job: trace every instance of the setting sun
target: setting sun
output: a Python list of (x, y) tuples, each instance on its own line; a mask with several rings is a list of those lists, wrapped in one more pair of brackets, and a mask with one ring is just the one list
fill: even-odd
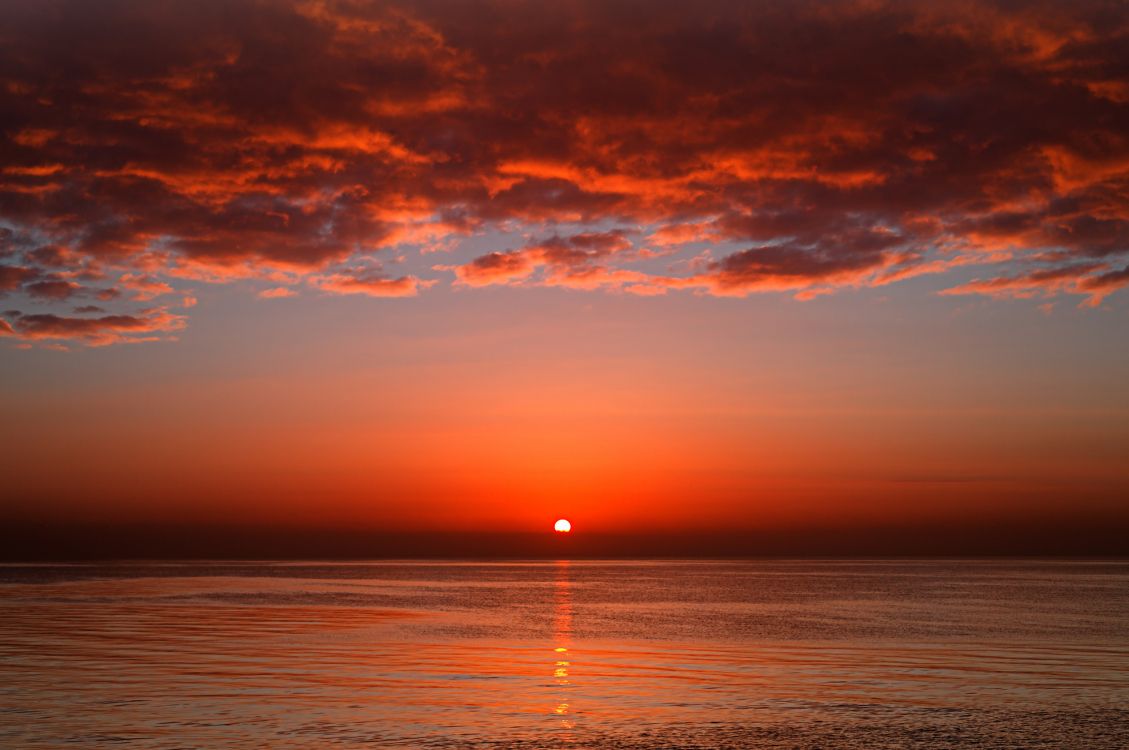
[(560, 519), (555, 522), (554, 527), (554, 531), (561, 533), (569, 533), (571, 530), (571, 524), (568, 520), (564, 519)]

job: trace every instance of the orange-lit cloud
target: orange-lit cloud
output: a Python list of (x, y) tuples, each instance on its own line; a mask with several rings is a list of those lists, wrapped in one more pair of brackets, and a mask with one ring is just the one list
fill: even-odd
[[(847, 287), (878, 285), (1010, 257), (1013, 265), (996, 278), (956, 286), (967, 294), (1083, 293), (1093, 305), (1124, 286), (1118, 272), (1129, 250), (1129, 103), (1124, 86), (1129, 9), (1094, 1), (1066, 4), (812, 1), (773, 6), (655, 4), (642, 24), (619, 3), (565, 2), (460, 6), (437, 2), (281, 2), (217, 8), (188, 3), (159, 7), (133, 0), (110, 6), (67, 0), (55, 4), (11, 2), (0, 9), (3, 162), (0, 166), (0, 290), (44, 309), (88, 296), (118, 305), (184, 291), (183, 281), (225, 283), (248, 279), (311, 285), (330, 293), (410, 297), (436, 283), (547, 285), (653, 294), (685, 290), (726, 296), (783, 290), (805, 298)], [(492, 233), (526, 238), (485, 254), (461, 250), (462, 238)], [(1067, 282), (1025, 270), (1049, 257), (1068, 270), (1092, 264), (1093, 274)], [(410, 268), (390, 274), (370, 270), (397, 246)], [(692, 268), (685, 244), (710, 242), (711, 259)], [(611, 237), (609, 227), (631, 227), (610, 246), (584, 245), (583, 237)], [(443, 264), (420, 261), (433, 250), (452, 254)]]
[(1014, 276), (1002, 276), (985, 279), (979, 279), (942, 291), (942, 294), (952, 295), (965, 294), (981, 294), (998, 297), (1029, 298), (1066, 293), (1084, 294), (1089, 296), (1082, 305), (1092, 307), (1098, 305), (1109, 294), (1129, 284), (1129, 267), (1110, 271), (1107, 265), (1099, 263), (1083, 263), (1058, 267), (1045, 268)]
[(1099, 304), (1104, 297), (1119, 289), (1129, 286), (1129, 265), (1123, 268), (1081, 279), (1078, 285), (1078, 290), (1091, 295), (1085, 303), (1091, 307)]
[(121, 286), (134, 292), (134, 299), (141, 301), (151, 300), (156, 297), (171, 293), (175, 290), (167, 283), (157, 280), (151, 276), (126, 273), (117, 280)]
[(257, 295), (260, 299), (277, 299), (281, 298), (292, 297), (296, 295), (295, 291), (286, 287), (275, 287), (260, 291)]
[(614, 255), (629, 252), (633, 247), (622, 231), (582, 233), (566, 237), (555, 236), (520, 249), (502, 252), (491, 252), (454, 269), (460, 281), (471, 286), (514, 282), (526, 279), (540, 268), (547, 268), (549, 272), (543, 283), (584, 286), (586, 280), (601, 284), (614, 281), (615, 274), (610, 274), (605, 262)]
[(376, 297), (408, 297), (417, 295), (420, 288), (427, 286), (434, 282), (422, 281), (414, 277), (406, 276), (391, 278), (384, 276), (379, 270), (367, 269), (348, 269), (342, 272), (311, 277), (311, 283), (322, 290), (340, 294), (361, 294)]

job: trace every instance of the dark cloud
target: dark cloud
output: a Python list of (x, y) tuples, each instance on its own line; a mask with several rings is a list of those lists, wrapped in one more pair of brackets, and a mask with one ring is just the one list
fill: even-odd
[(171, 314), (164, 309), (157, 309), (136, 315), (106, 315), (94, 318), (80, 318), (44, 313), (27, 314), (11, 311), (4, 313), (11, 319), (2, 321), (9, 333), (25, 340), (63, 340), (76, 339), (95, 346), (118, 343), (157, 340), (165, 333), (178, 330), (184, 326), (184, 317)]
[(74, 256), (64, 248), (56, 245), (44, 245), (33, 250), (27, 254), (27, 258), (38, 265), (49, 267), (61, 267), (66, 266), (74, 261)]
[(60, 279), (48, 279), (27, 284), (22, 289), (31, 297), (44, 300), (59, 301), (68, 299), (82, 291), (82, 286), (73, 282)]
[(0, 293), (14, 290), (20, 287), (25, 281), (35, 278), (37, 274), (35, 270), (31, 268), (16, 266), (0, 265)]
[[(944, 271), (958, 265), (1056, 255), (1062, 261), (1118, 262), (1129, 247), (1129, 6), (1096, 0), (1068, 4), (979, 0), (970, 3), (814, 1), (753, 4), (715, 0), (695, 4), (565, 1), (534, 3), (365, 2), (173, 3), (16, 0), (0, 7), (0, 252), (18, 267), (129, 277), (132, 297), (157, 296), (174, 278), (213, 281), (291, 273), (332, 291), (416, 291), (422, 282), (330, 271), (396, 243), (438, 240), (495, 227), (546, 237), (556, 222), (595, 226), (655, 226), (654, 245), (677, 248), (682, 241), (729, 243), (742, 249), (680, 276), (625, 267), (644, 250), (606, 252), (568, 240), (487, 255), (454, 267), (463, 283), (550, 283), (596, 288), (693, 289), (727, 294), (786, 288), (802, 294)], [(9, 291), (29, 281), (5, 271), (0, 282)]]

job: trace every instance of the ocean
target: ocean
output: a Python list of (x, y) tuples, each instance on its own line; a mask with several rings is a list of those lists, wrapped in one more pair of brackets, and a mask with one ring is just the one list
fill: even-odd
[(0, 566), (0, 748), (616, 748), (1117, 748), (1129, 748), (1129, 562), (996, 560), (640, 561), (524, 562), (210, 562)]

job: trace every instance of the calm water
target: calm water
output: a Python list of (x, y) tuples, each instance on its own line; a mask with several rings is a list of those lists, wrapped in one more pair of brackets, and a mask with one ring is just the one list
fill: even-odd
[(411, 747), (416, 748), (738, 748), (1129, 747), (1129, 562), (773, 562), (190, 564), (94, 566), (0, 566), (0, 747), (273, 748)]

